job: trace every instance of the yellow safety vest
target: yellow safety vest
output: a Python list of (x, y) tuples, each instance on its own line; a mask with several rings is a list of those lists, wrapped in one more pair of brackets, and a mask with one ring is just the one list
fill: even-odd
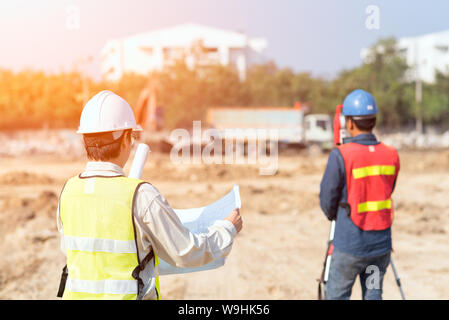
[[(60, 198), (60, 216), (63, 229), (65, 246), (67, 254), (67, 263), (68, 275), (66, 281), (63, 299), (137, 299), (143, 286), (139, 273), (153, 255), (149, 255), (139, 263), (138, 250), (133, 215), (133, 204), (135, 195), (138, 188), (144, 181), (125, 177), (94, 177), (84, 178), (76, 176), (70, 179), (66, 184)], [(157, 276), (155, 280), (158, 299), (160, 298), (159, 280)], [(154, 267), (157, 275), (158, 257), (154, 254)]]

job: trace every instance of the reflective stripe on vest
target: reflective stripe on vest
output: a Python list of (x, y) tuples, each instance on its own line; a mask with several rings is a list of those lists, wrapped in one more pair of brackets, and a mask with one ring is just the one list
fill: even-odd
[(135, 240), (118, 240), (108, 239), (90, 238), (82, 237), (64, 236), (64, 243), (66, 248), (70, 250), (98, 252), (123, 253), (137, 253), (136, 245)]
[(352, 170), (354, 178), (355, 179), (360, 179), (368, 176), (383, 175), (395, 175), (396, 170), (396, 166), (375, 165), (377, 166), (371, 166), (354, 169)]
[[(68, 279), (62, 299), (136, 299), (138, 295), (138, 282), (132, 275), (133, 270), (138, 266), (139, 262), (134, 229), (133, 212), (132, 214), (134, 197), (137, 187), (144, 181), (122, 177), (100, 177), (84, 178), (74, 177), (68, 181), (61, 196), (60, 205), (60, 213), (67, 256)], [(157, 257), (155, 256), (154, 263), (156, 264)], [(157, 290), (159, 296), (159, 286)]]
[(370, 211), (379, 211), (385, 209), (391, 209), (391, 200), (389, 199), (390, 200), (380, 201), (370, 201), (358, 204), (358, 213), (362, 213)]
[(338, 147), (343, 157), (345, 165), (347, 192), (347, 199), (350, 209), (350, 217), (356, 226), (365, 231), (384, 230), (391, 226), (393, 218), (393, 207), (391, 197), (392, 190), (399, 170), (399, 158), (395, 149), (382, 143), (368, 146), (351, 142), (342, 145)]
[(97, 281), (87, 280), (73, 279), (68, 276), (66, 286), (66, 290), (73, 292), (85, 292), (95, 294), (104, 294), (102, 293), (111, 294), (124, 295), (128, 294), (133, 295), (137, 294), (137, 281), (133, 280), (95, 280)]

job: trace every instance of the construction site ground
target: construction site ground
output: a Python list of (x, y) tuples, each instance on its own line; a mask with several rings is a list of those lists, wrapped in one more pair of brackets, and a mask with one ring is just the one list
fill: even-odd
[[(151, 153), (143, 177), (156, 186), (174, 208), (187, 208), (207, 205), (228, 193), (235, 182), (240, 186), (244, 227), (236, 239), (231, 253), (224, 267), (206, 272), (161, 277), (162, 298), (170, 299), (316, 299), (317, 291), (316, 279), (320, 276), (330, 224), (319, 208), (319, 186), (328, 154), (310, 156), (305, 152), (294, 152), (279, 156), (279, 171), (274, 176), (260, 176), (258, 165), (173, 165), (168, 155)], [(59, 238), (55, 220), (58, 197), (65, 180), (83, 170), (86, 161), (82, 157), (74, 158), (36, 155), (24, 157), (2, 157), (0, 163), (0, 299), (56, 299), (61, 270), (65, 263), (65, 257), (59, 247)], [(400, 151), (401, 169), (393, 199), (396, 209), (393, 227), (393, 256), (408, 299), (449, 299), (449, 150), (428, 151)], [(401, 299), (390, 266), (384, 281), (384, 299)], [(361, 299), (360, 285), (356, 282), (351, 299)]]

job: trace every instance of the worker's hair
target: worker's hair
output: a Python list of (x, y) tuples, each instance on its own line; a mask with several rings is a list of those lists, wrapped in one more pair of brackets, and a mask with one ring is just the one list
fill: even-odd
[(126, 130), (118, 139), (114, 139), (112, 132), (85, 134), (83, 136), (85, 149), (89, 160), (100, 161), (107, 161), (116, 158), (120, 155), (121, 146), (124, 138), (129, 139), (131, 138), (131, 130)]
[(375, 126), (376, 124), (376, 117), (366, 118), (360, 118), (354, 119), (352, 116), (351, 118), (355, 125), (360, 131), (371, 132)]

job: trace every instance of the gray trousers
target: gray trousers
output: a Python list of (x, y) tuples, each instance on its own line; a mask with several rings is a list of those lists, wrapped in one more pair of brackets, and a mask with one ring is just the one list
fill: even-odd
[(371, 257), (357, 257), (340, 251), (334, 247), (330, 266), (329, 277), (325, 287), (325, 296), (327, 300), (346, 300), (350, 298), (353, 285), (357, 276), (359, 276), (362, 289), (362, 299), (367, 300), (382, 300), (382, 291), (383, 279), (390, 261), (390, 252), (381, 256)]

